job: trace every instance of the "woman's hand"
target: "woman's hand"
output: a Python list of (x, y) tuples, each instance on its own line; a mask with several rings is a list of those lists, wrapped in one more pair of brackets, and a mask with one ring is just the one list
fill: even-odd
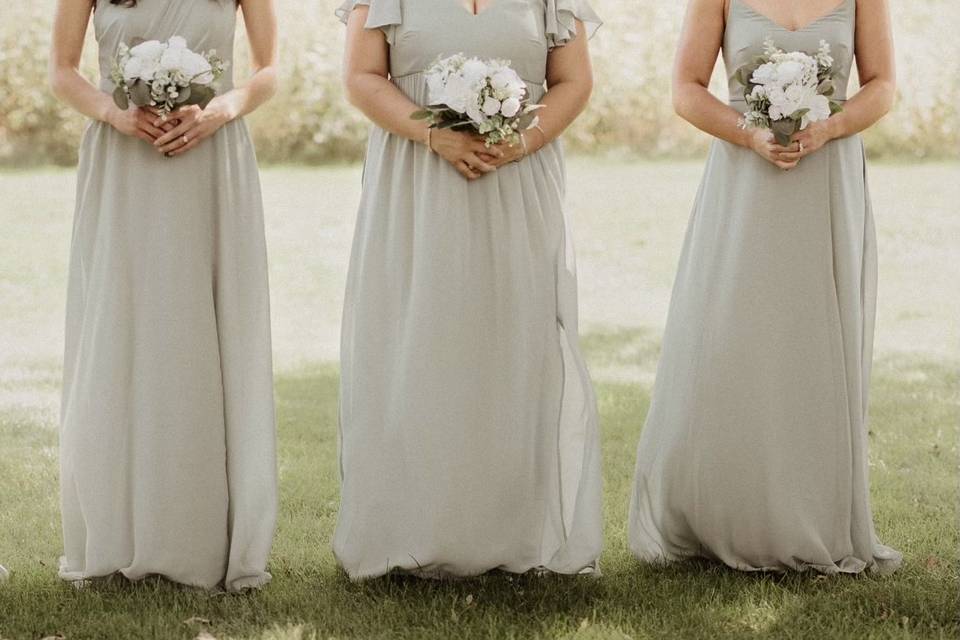
[(487, 147), (481, 138), (469, 133), (447, 129), (434, 129), (431, 135), (431, 147), (440, 156), (451, 164), (462, 175), (469, 180), (474, 180), (496, 170), (496, 166), (480, 157), (484, 155), (498, 161), (504, 152), (497, 147)]
[(501, 151), (500, 156), (486, 155), (489, 151), (480, 155), (481, 159), (498, 168), (511, 163), (519, 161), (526, 157), (535, 153), (545, 146), (545, 136), (538, 128), (532, 128), (520, 133), (522, 140), (514, 144), (503, 142), (490, 148)]
[[(169, 157), (173, 157), (187, 152), (215, 133), (223, 126), (235, 118), (229, 109), (215, 98), (202, 110), (197, 104), (179, 108), (167, 116), (167, 122), (175, 121), (175, 126), (158, 137), (153, 143), (158, 151)], [(156, 127), (165, 125), (163, 118), (153, 115), (153, 122)]]
[(796, 146), (795, 152), (790, 154), (785, 154), (790, 158), (795, 158), (798, 160), (814, 153), (820, 149), (834, 138), (831, 125), (830, 120), (826, 120), (810, 123), (806, 129), (793, 135), (792, 141)]
[(789, 170), (795, 168), (800, 158), (792, 159), (795, 149), (777, 144), (771, 131), (767, 129), (756, 128), (748, 130), (749, 148), (766, 160), (783, 170)]
[(156, 117), (145, 108), (133, 107), (123, 111), (119, 107), (115, 107), (108, 112), (107, 121), (110, 125), (122, 134), (139, 138), (151, 144), (166, 133), (163, 128), (155, 123)]

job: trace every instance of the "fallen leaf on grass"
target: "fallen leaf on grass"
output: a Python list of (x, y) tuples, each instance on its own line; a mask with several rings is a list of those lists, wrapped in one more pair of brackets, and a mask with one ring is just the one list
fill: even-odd
[(42, 640), (66, 640), (65, 636), (61, 634), (57, 634), (55, 635), (43, 637)]
[(939, 568), (941, 565), (941, 561), (939, 557), (935, 556), (931, 556), (926, 559), (925, 564), (928, 570), (933, 570)]
[(200, 624), (205, 625), (210, 624), (210, 620), (200, 617), (194, 616), (183, 621), (183, 624), (188, 625), (196, 624)]
[(215, 636), (212, 635), (206, 631), (202, 631), (197, 635), (195, 640), (216, 640)]

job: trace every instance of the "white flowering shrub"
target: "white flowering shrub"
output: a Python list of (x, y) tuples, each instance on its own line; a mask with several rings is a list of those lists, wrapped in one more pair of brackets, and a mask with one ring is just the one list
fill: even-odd
[[(686, 157), (701, 154), (710, 140), (674, 115), (669, 94), (673, 55), (684, 9), (684, 2), (639, 2), (635, 0), (594, 0), (595, 8), (607, 22), (592, 43), (597, 83), (591, 105), (566, 135), (567, 147), (580, 152), (666, 157)], [(369, 124), (345, 99), (340, 81), (340, 63), (344, 28), (332, 15), (338, 0), (279, 0), (281, 23), (281, 87), (278, 96), (249, 118), (259, 155), (263, 162), (284, 163), (354, 160), (361, 157)], [(899, 97), (895, 111), (865, 135), (872, 156), (901, 159), (930, 158), (960, 158), (960, 38), (960, 3), (955, 0), (916, 0), (892, 3), (898, 57)], [(6, 3), (0, 23), (0, 163), (13, 166), (34, 163), (73, 164), (84, 120), (51, 97), (45, 80), (54, 0)], [(233, 71), (239, 77), (246, 72), (243, 33), (237, 33), (241, 47)], [(87, 47), (83, 69), (93, 77), (95, 73), (95, 45)], [(719, 95), (725, 95), (723, 73), (716, 73), (715, 86)]]

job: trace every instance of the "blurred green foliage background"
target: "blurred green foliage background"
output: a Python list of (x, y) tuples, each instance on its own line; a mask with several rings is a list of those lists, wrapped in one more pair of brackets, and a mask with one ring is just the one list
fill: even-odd
[[(696, 156), (704, 151), (709, 140), (673, 114), (669, 93), (671, 64), (685, 3), (632, 0), (592, 0), (607, 23), (592, 43), (598, 82), (591, 106), (566, 135), (568, 146), (579, 152), (631, 157), (676, 158)], [(319, 163), (355, 160), (361, 157), (368, 124), (344, 99), (339, 78), (343, 28), (332, 16), (338, 0), (280, 0), (282, 83), (278, 97), (250, 118), (261, 160), (267, 163)], [(865, 135), (871, 157), (900, 160), (960, 158), (960, 3), (956, 0), (891, 0), (897, 44), (899, 95), (896, 111)], [(54, 0), (4, 3), (0, 24), (0, 165), (73, 164), (85, 120), (54, 100), (47, 87), (46, 74)], [(93, 79), (96, 75), (96, 46), (90, 33), (83, 68)], [(235, 74), (245, 74), (245, 40), (240, 37)], [(722, 72), (718, 69), (715, 85), (722, 94)]]

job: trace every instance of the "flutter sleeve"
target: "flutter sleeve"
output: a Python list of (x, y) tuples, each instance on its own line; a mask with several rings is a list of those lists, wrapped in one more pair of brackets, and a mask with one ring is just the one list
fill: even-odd
[(367, 29), (381, 29), (385, 34), (388, 44), (393, 45), (396, 28), (402, 23), (402, 13), (400, 0), (345, 0), (335, 12), (336, 15), (345, 25), (350, 14), (358, 5), (369, 6), (368, 16), (364, 26)]
[(546, 35), (549, 47), (563, 46), (576, 37), (576, 20), (582, 21), (585, 27), (587, 38), (592, 37), (602, 24), (602, 20), (590, 6), (587, 0), (546, 0)]

